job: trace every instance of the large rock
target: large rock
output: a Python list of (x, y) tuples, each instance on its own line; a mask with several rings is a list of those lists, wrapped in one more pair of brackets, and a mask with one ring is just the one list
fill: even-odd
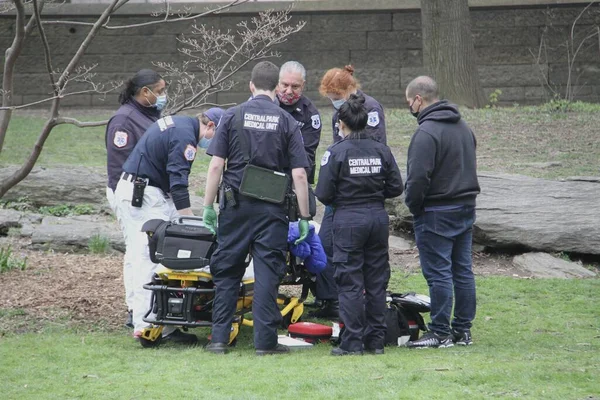
[[(474, 232), (474, 241), (488, 247), (504, 249), (519, 249), (549, 251), (562, 251), (589, 254), (600, 254), (600, 180), (595, 177), (573, 177), (560, 181), (546, 180), (516, 175), (479, 173), (481, 192), (477, 199), (477, 219)], [(404, 204), (404, 196), (386, 201), (386, 207), (389, 213), (394, 216), (392, 227), (398, 230), (412, 230), (412, 216)]]
[(545, 278), (588, 278), (595, 277), (597, 274), (589, 270), (576, 263), (556, 258), (549, 254), (536, 252), (537, 253), (528, 253), (514, 257), (512, 262), (516, 265), (532, 273), (534, 277)]
[[(12, 188), (2, 197), (2, 201), (15, 201), (26, 197), (28, 202), (36, 206), (74, 205), (80, 204), (103, 205), (107, 204), (105, 190), (106, 186), (106, 174), (94, 169), (82, 167), (46, 168), (35, 167), (25, 179)], [(9, 167), (0, 169), (0, 181), (15, 173), (16, 167)]]
[(600, 183), (589, 181), (552, 181), (516, 175), (500, 174), (479, 174), (481, 193), (477, 200), (477, 219), (475, 231), (475, 241), (486, 246), (504, 248), (520, 247), (533, 250), (574, 252), (588, 254), (600, 254)]
[(31, 237), (31, 243), (33, 248), (47, 248), (59, 251), (88, 250), (90, 239), (95, 235), (108, 239), (110, 248), (124, 252), (125, 248), (124, 239), (116, 221), (95, 216), (79, 216), (77, 217), (45, 217), (40, 225), (35, 225)]
[[(4, 201), (16, 201), (26, 198), (27, 202), (37, 207), (47, 206), (87, 204), (102, 208), (108, 208), (106, 197), (106, 187), (107, 181), (105, 172), (98, 169), (79, 167), (75, 168), (65, 167), (40, 168), (36, 166), (26, 178), (6, 193), (2, 199)], [(190, 195), (191, 209), (197, 215), (203, 215), (203, 198), (195, 195)], [(16, 169), (14, 166), (0, 170), (0, 180), (12, 175)]]

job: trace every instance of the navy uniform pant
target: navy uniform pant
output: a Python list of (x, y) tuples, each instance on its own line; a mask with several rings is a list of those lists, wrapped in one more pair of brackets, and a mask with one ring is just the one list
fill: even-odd
[(278, 286), (285, 273), (286, 263), (288, 225), (287, 215), (283, 206), (264, 202), (239, 196), (237, 207), (227, 207), (220, 212), (219, 216), (217, 248), (211, 259), (210, 268), (216, 288), (212, 319), (212, 342), (228, 343), (233, 319), (240, 289), (240, 283), (245, 271), (245, 260), (250, 248), (253, 258), (255, 279), (252, 311), (254, 326), (254, 344), (256, 349), (266, 350), (274, 348), (277, 344), (277, 328), (281, 322), (281, 314), (277, 304)]
[(326, 207), (319, 232), (319, 236), (325, 253), (327, 258), (327, 264), (325, 269), (320, 273), (316, 275), (316, 280), (315, 284), (316, 288), (315, 292), (315, 297), (320, 300), (338, 300), (338, 292), (334, 277), (334, 271), (332, 259), (333, 255), (333, 218), (334, 214), (331, 207)]
[(383, 348), (386, 329), (385, 319), (386, 299), (386, 291), (390, 276), (388, 247), (389, 231), (389, 217), (382, 204), (364, 205), (353, 207), (340, 207), (336, 209), (333, 221), (333, 263), (335, 270), (335, 279), (339, 293), (340, 318), (345, 327), (340, 346), (344, 351), (362, 351), (363, 347), (369, 349)]

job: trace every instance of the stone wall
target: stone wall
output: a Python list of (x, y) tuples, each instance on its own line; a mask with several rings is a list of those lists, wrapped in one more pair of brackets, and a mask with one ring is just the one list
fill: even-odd
[[(322, 104), (326, 103), (317, 92), (318, 82), (327, 69), (351, 63), (365, 91), (389, 107), (405, 106), (403, 92), (406, 85), (413, 77), (423, 73), (420, 13), (417, 1), (372, 0), (368, 1), (323, 1), (317, 2), (299, 2), (293, 13), (293, 20), (307, 21), (305, 28), (276, 49), (282, 54), (276, 63), (294, 59), (303, 63), (307, 69), (307, 95)], [(542, 82), (549, 82), (563, 93), (568, 74), (567, 51), (563, 44), (569, 37), (570, 26), (586, 3), (530, 0), (520, 1), (471, 1), (472, 26), (481, 79), (487, 95), (497, 89), (502, 90), (501, 103), (538, 103), (548, 99), (548, 94)], [(194, 21), (149, 26), (125, 31), (105, 31), (93, 41), (84, 58), (84, 64), (97, 63), (98, 80), (126, 79), (138, 69), (151, 66), (152, 61), (180, 61), (184, 58), (178, 51), (178, 36), (189, 31)], [(15, 84), (16, 103), (27, 103), (41, 99), (49, 92), (41, 44), (34, 36), (28, 42), (18, 62)], [(571, 75), (577, 78), (577, 98), (588, 101), (600, 101), (600, 53), (597, 36), (577, 57)], [(80, 44), (88, 28), (75, 25), (50, 25), (46, 27), (56, 69), (63, 67)], [(235, 30), (238, 22), (249, 18), (266, 4), (251, 3), (230, 12), (203, 18), (197, 22), (223, 29)], [(66, 5), (46, 10), (47, 18), (69, 20), (94, 21), (93, 15), (101, 9), (101, 5)], [(219, 94), (214, 100), (219, 103), (240, 102), (248, 98), (249, 67), (234, 77), (239, 82), (231, 91)], [(63, 104), (71, 106), (115, 108), (117, 94), (110, 94), (103, 100), (97, 96), (87, 95), (65, 98)], [(147, 20), (153, 5), (136, 5), (123, 9), (110, 22), (116, 24), (127, 24)], [(600, 25), (600, 5), (596, 4), (578, 21), (580, 35)], [(0, 48), (7, 49), (12, 40), (14, 17), (4, 14), (0, 19)], [(542, 42), (547, 44), (540, 63), (535, 61)], [(268, 3), (269, 7), (282, 7), (288, 3)]]

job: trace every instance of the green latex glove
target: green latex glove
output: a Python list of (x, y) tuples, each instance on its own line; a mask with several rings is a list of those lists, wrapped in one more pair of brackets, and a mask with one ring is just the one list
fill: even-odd
[(204, 206), (203, 217), (203, 221), (205, 226), (214, 234), (216, 234), (217, 220), (217, 215), (215, 211), (213, 206), (212, 205), (210, 206)]
[(297, 245), (302, 242), (306, 239), (309, 233), (309, 222), (306, 220), (301, 220), (300, 219), (299, 224), (300, 238), (295, 241), (295, 245)]

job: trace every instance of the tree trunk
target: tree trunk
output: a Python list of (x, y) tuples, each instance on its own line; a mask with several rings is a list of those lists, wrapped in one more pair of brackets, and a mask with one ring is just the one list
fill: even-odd
[(468, 0), (421, 0), (421, 13), (423, 40), (424, 63), (438, 84), (441, 96), (452, 102), (472, 108), (480, 108), (486, 104), (477, 69), (476, 58), (472, 36)]

